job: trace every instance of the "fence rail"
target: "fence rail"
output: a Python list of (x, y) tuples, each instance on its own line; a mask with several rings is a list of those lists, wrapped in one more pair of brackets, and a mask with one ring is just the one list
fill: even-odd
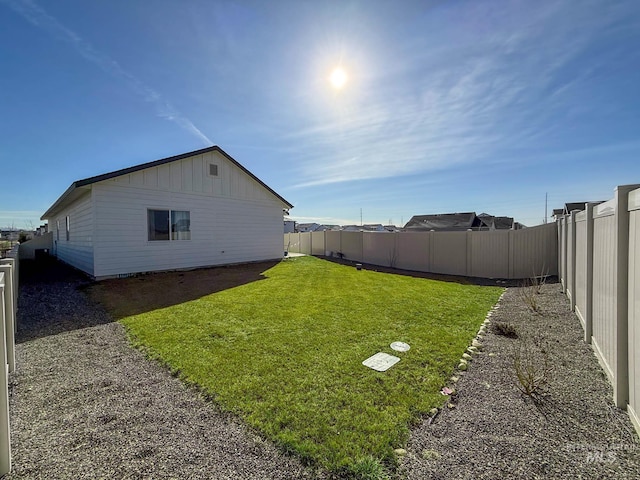
[(637, 431), (640, 436), (640, 188), (640, 184), (617, 186), (613, 200), (598, 204), (587, 203), (583, 212), (574, 211), (558, 219), (560, 283), (584, 329), (584, 340), (592, 345), (595, 354), (612, 384), (614, 401), (619, 408), (626, 408)]
[(303, 233), (289, 233), (284, 235), (284, 251), (314, 255), (338, 256), (358, 262), (422, 272), (485, 278), (519, 279), (542, 275), (558, 275), (558, 240), (555, 223), (519, 230), (447, 232), (358, 232), (334, 231)]

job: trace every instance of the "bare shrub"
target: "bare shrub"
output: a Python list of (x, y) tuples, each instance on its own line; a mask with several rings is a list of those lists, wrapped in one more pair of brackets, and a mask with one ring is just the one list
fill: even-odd
[(497, 335), (504, 336), (508, 338), (518, 338), (517, 330), (511, 323), (505, 322), (496, 322), (491, 325), (492, 332)]
[(521, 393), (526, 396), (531, 398), (536, 399), (542, 396), (546, 393), (546, 389), (551, 379), (553, 368), (548, 355), (547, 349), (542, 346), (540, 340), (524, 337), (513, 350), (513, 370), (516, 380), (516, 386)]

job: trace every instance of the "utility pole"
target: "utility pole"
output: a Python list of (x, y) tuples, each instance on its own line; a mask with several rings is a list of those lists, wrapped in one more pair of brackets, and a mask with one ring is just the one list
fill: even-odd
[(544, 224), (546, 224), (547, 223), (548, 213), (547, 207), (548, 203), (548, 192), (546, 192), (545, 195), (545, 211)]

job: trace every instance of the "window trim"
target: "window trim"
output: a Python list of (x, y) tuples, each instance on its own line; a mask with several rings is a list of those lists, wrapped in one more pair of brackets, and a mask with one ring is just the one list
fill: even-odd
[(65, 218), (66, 239), (67, 242), (71, 241), (70, 240), (70, 217), (68, 214)]
[[(147, 243), (155, 244), (156, 243), (177, 242), (190, 241), (192, 232), (190, 218), (191, 210), (183, 210), (155, 207), (147, 207), (146, 212), (146, 217)], [(156, 239), (150, 239), (150, 226), (149, 222), (151, 211), (156, 212), (167, 212), (167, 230), (168, 238)], [(179, 233), (186, 231), (176, 229), (174, 230), (176, 223), (173, 221), (174, 217), (174, 213), (186, 213), (188, 223), (186, 232), (188, 233), (187, 238), (173, 238), (180, 236)]]

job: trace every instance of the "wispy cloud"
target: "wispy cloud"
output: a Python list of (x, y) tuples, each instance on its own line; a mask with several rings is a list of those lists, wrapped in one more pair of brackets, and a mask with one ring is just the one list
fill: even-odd
[(121, 67), (119, 63), (94, 47), (87, 41), (49, 14), (37, 4), (31, 0), (0, 0), (33, 25), (58, 39), (71, 45), (76, 52), (84, 59), (94, 64), (106, 73), (121, 81), (134, 93), (153, 106), (157, 116), (172, 122), (201, 140), (204, 145), (212, 145), (212, 141), (186, 117), (182, 114), (167, 101), (155, 90)]
[[(482, 27), (492, 32), (484, 36), (474, 31), (464, 33), (459, 25), (451, 24), (453, 44), (430, 50), (430, 44), (439, 40), (426, 35), (405, 49), (402, 62), (398, 61), (398, 85), (388, 82), (394, 72), (385, 71), (362, 92), (357, 102), (349, 102), (347, 90), (341, 106), (337, 100), (333, 110), (325, 105), (318, 105), (317, 120), (283, 138), (287, 144), (304, 146), (296, 151), (299, 187), (430, 172), (471, 164), (482, 164), (506, 156), (517, 156), (511, 161), (525, 161), (518, 153), (542, 142), (575, 108), (590, 109), (584, 102), (572, 103), (572, 91), (591, 78), (598, 65), (593, 62), (581, 62), (579, 69), (574, 63), (604, 30), (610, 27), (623, 12), (610, 10), (604, 19), (584, 6), (576, 20), (575, 6), (550, 4), (534, 7), (525, 3), (511, 4), (511, 11), (498, 13), (481, 3), (474, 8), (487, 10), (472, 16), (491, 19)], [(574, 15), (574, 21), (567, 25), (566, 15)], [(413, 70), (408, 81), (403, 79), (409, 70)]]

